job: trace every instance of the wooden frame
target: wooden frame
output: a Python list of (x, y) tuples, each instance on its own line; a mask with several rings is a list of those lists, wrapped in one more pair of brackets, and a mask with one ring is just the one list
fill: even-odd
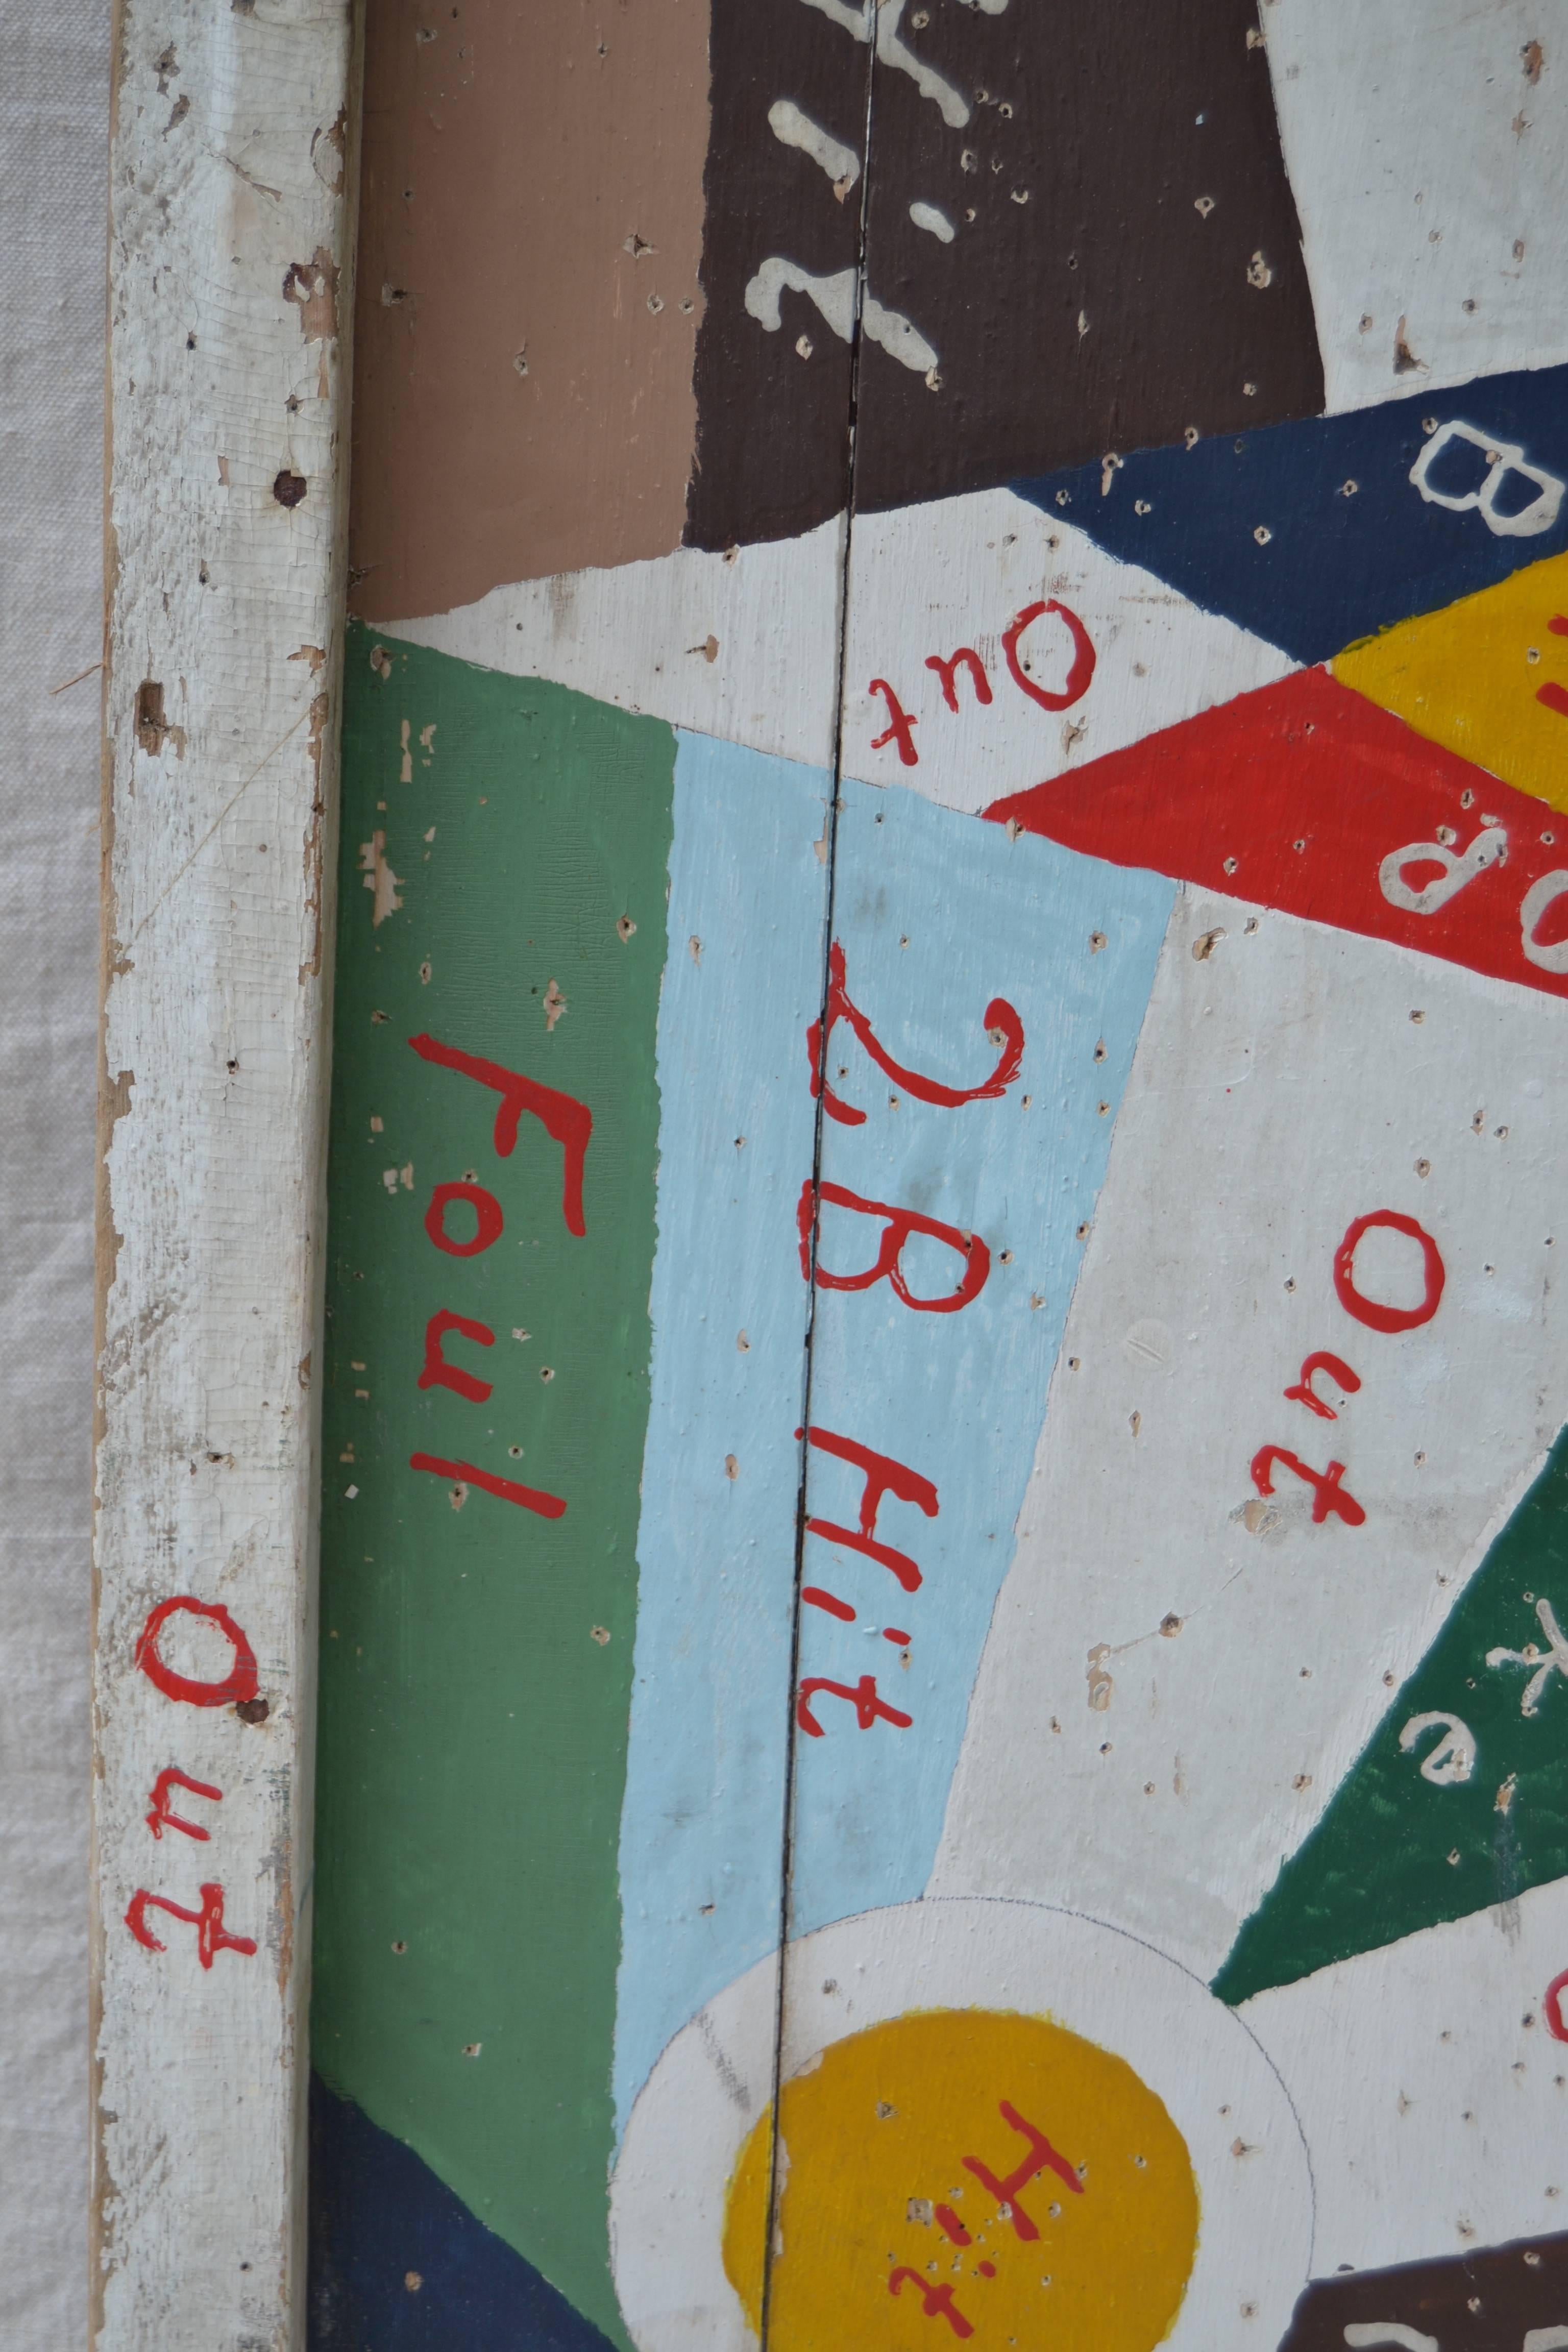
[(347, 381), (358, 32), (354, 7), (295, 0), (125, 0), (116, 21), (113, 88), (103, 806), (103, 971), (95, 1528), (92, 2342), (101, 2347), (296, 2345), (302, 2305), (302, 2053), (308, 1979), (319, 1341), (337, 696), (342, 604)]

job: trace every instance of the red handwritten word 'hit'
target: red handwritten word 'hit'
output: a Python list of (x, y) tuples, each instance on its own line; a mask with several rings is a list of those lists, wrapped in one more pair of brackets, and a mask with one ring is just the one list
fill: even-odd
[[(1446, 1284), (1446, 1267), (1436, 1242), (1414, 1218), (1385, 1208), (1367, 1213), (1352, 1221), (1333, 1255), (1332, 1275), (1335, 1295), (1342, 1309), (1368, 1330), (1394, 1336), (1423, 1327), (1437, 1314)], [(1259, 1448), (1251, 1459), (1250, 1474), (1258, 1495), (1270, 1498), (1276, 1492), (1275, 1473), (1282, 1470), (1305, 1484), (1312, 1492), (1311, 1519), (1321, 1525), (1332, 1514), (1352, 1528), (1363, 1525), (1367, 1516), (1364, 1507), (1343, 1485), (1347, 1465), (1336, 1457), (1320, 1471), (1291, 1448), (1271, 1443)], [(1422, 1295), (1416, 1306), (1402, 1307), (1377, 1300), (1360, 1286), (1356, 1273), (1357, 1253), (1366, 1234), (1380, 1228), (1415, 1244), (1419, 1253)], [(1337, 1421), (1340, 1412), (1315, 1385), (1321, 1374), (1336, 1383), (1344, 1397), (1354, 1396), (1362, 1388), (1361, 1375), (1338, 1354), (1320, 1348), (1303, 1359), (1297, 1380), (1283, 1390), (1284, 1400), (1301, 1406), (1320, 1420)]]
[[(570, 1234), (584, 1237), (584, 1189), (585, 1157), (593, 1129), (592, 1112), (584, 1103), (516, 1071), (422, 1034), (407, 1040), (421, 1059), (466, 1077), (500, 1095), (493, 1128), (493, 1146), (500, 1159), (512, 1155), (524, 1114), (536, 1118), (563, 1152), (562, 1218)], [(502, 1237), (505, 1216), (500, 1201), (471, 1176), (435, 1185), (424, 1221), (428, 1240), (444, 1255), (464, 1260), (482, 1256)], [(483, 1349), (495, 1345), (495, 1331), (479, 1318), (443, 1307), (426, 1324), (423, 1364), (416, 1378), (419, 1389), (444, 1388), (468, 1403), (482, 1404), (492, 1395), (494, 1384), (447, 1356), (447, 1342), (453, 1338)], [(412, 1470), (452, 1480), (458, 1488), (470, 1487), (552, 1520), (564, 1515), (565, 1499), (459, 1459), (418, 1450), (409, 1456)]]

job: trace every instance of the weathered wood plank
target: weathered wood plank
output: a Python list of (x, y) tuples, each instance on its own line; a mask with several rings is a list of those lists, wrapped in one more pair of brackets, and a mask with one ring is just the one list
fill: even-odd
[(351, 298), (354, 11), (298, 0), (229, 9), (127, 0), (117, 23), (112, 152), (103, 862), (104, 974), (96, 1521), (93, 2342), (105, 2352), (184, 2352), (300, 2343), (304, 2004), (309, 1962), (319, 1332), (333, 792), (344, 543), (345, 309)]

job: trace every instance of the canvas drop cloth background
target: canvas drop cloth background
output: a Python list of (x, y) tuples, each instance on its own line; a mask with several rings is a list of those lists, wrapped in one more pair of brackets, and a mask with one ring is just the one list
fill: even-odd
[(5, 710), (0, 898), (5, 954), (0, 1002), (0, 1277), (5, 1307), (0, 1360), (0, 2338), (8, 2352), (67, 2352), (86, 2332), (88, 1687), (100, 680), (96, 674), (59, 695), (47, 691), (99, 658), (101, 624), (102, 399), (110, 0), (0, 0), (0, 669)]

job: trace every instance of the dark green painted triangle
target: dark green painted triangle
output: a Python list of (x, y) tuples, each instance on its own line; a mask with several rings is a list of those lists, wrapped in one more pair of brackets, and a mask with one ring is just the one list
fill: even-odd
[[(1403, 1687), (1310, 1835), (1287, 1862), (1256, 1911), (1244, 1923), (1212, 1989), (1232, 2005), (1336, 1961), (1513, 1898), (1525, 1890), (1568, 1874), (1568, 1675), (1552, 1668), (1536, 1680), (1552, 1653), (1538, 1611), (1543, 1602), (1568, 1632), (1568, 1433), (1560, 1434), (1541, 1474), (1493, 1543), (1432, 1646)], [(1399, 1737), (1413, 1717), (1430, 1712), (1458, 1717), (1474, 1738), (1475, 1760), (1468, 1780), (1440, 1786), (1421, 1774), (1443, 1736), (1432, 1727), (1402, 1753)], [(1534, 1645), (1537, 1663), (1487, 1662), (1500, 1648), (1521, 1653)]]

